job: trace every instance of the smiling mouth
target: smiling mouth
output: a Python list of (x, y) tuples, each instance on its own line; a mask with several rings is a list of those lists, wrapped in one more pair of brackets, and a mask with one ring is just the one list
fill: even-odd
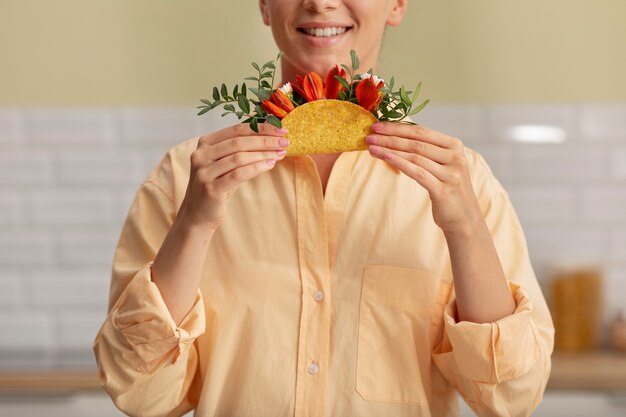
[(302, 33), (312, 36), (317, 37), (328, 37), (337, 36), (349, 31), (352, 27), (328, 27), (324, 28), (298, 28), (297, 30)]

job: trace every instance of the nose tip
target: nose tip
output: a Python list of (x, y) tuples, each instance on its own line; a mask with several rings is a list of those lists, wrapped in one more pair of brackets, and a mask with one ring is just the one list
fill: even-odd
[(322, 12), (334, 9), (338, 6), (339, 0), (304, 0), (303, 6), (309, 10), (318, 12)]

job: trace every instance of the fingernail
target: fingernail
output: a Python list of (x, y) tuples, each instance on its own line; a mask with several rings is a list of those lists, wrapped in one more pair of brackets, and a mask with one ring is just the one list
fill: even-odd
[(380, 149), (378, 147), (374, 146), (370, 146), (369, 149), (370, 152), (374, 155), (379, 155), (380, 153)]
[(279, 132), (282, 133), (288, 133), (288, 130), (284, 127), (283, 127), (279, 129)]
[(278, 156), (284, 156), (286, 154), (286, 150), (281, 150), (276, 152)]
[(372, 135), (368, 135), (367, 137), (366, 135), (366, 142), (369, 144), (376, 144), (376, 137)]
[(281, 146), (285, 147), (289, 145), (289, 140), (285, 139), (280, 139), (279, 142), (280, 146)]
[(277, 160), (271, 159), (269, 159), (266, 161), (268, 165), (272, 166), (275, 165), (276, 161)]
[(381, 123), (374, 123), (371, 128), (375, 132), (382, 132), (384, 125)]

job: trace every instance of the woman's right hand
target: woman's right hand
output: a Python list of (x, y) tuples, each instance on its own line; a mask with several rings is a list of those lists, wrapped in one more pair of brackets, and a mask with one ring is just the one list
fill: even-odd
[(240, 124), (207, 134), (199, 138), (197, 149), (191, 155), (190, 177), (185, 198), (181, 206), (177, 219), (192, 227), (198, 227), (213, 231), (221, 224), (227, 212), (227, 201), (240, 184), (272, 169), (277, 161), (284, 158), (289, 143), (285, 136), (287, 131), (266, 123), (258, 124), (259, 133), (254, 132), (247, 124)]

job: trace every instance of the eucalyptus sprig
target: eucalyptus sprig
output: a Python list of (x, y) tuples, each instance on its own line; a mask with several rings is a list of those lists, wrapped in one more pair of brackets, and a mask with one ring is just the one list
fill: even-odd
[[(393, 91), (394, 83), (393, 76), (383, 89), (383, 98), (379, 106), (378, 110), (380, 114), (378, 118), (381, 121), (394, 121), (399, 122), (408, 117), (416, 114), (426, 107), (430, 100), (426, 100), (413, 109), (413, 107), (421, 89), (422, 81), (418, 84), (414, 91), (407, 91), (403, 86), (397, 91)], [(413, 123), (406, 120), (405, 123)]]
[(355, 84), (354, 81), (357, 76), (355, 75), (356, 71), (360, 66), (360, 62), (357, 54), (355, 50), (350, 50), (351, 62), (351, 68), (344, 64), (341, 64), (341, 67), (345, 70), (349, 77), (349, 82), (341, 76), (336, 75), (335, 77), (346, 91), (339, 92), (338, 97), (341, 100), (349, 101), (357, 104), (357, 100), (354, 91)]
[[(258, 132), (258, 123), (268, 123), (280, 128), (282, 126), (280, 109), (276, 111), (267, 108), (272, 103), (262, 102), (278, 99), (272, 96), (276, 92), (273, 88), (276, 70), (276, 64), (283, 53), (279, 53), (275, 60), (266, 62), (262, 67), (253, 61), (252, 66), (257, 72), (256, 76), (248, 77), (243, 80), (255, 82), (257, 86), (249, 88), (244, 81), (230, 92), (225, 84), (221, 84), (221, 88), (213, 87), (212, 94), (212, 99), (201, 99), (202, 104), (197, 115), (201, 115), (221, 105), (225, 111), (222, 116), (233, 114), (244, 123), (249, 123), (252, 130)], [(430, 101), (426, 100), (414, 107), (422, 85), (421, 81), (413, 91), (407, 91), (403, 86), (398, 90), (394, 90), (394, 77), (378, 91), (380, 103), (370, 103), (373, 108), (371, 112), (381, 121), (393, 121), (407, 123), (413, 123), (404, 119), (420, 112)], [(371, 77), (375, 77), (371, 68), (364, 74), (356, 74), (360, 66), (359, 59), (355, 51), (350, 50), (351, 65), (341, 64), (346, 76), (334, 75), (336, 79), (344, 89), (337, 94), (339, 100), (360, 104), (356, 96), (357, 87), (365, 78), (365, 74)], [(294, 85), (294, 92), (286, 96), (291, 102), (289, 109), (282, 109), (288, 111), (307, 102), (302, 91), (303, 86), (298, 86), (298, 93)], [(257, 98), (248, 98), (248, 91)]]
[[(392, 77), (388, 83), (386, 83), (382, 90), (383, 97), (377, 109), (373, 111), (376, 117), (381, 121), (403, 121), (406, 123), (412, 123), (404, 120), (408, 117), (417, 114), (429, 103), (429, 99), (424, 101), (413, 109), (415, 101), (418, 96), (421, 89), (422, 83), (420, 82), (414, 91), (407, 91), (403, 86), (398, 90), (394, 92), (394, 78)], [(356, 74), (356, 70), (361, 66), (357, 55), (355, 51), (351, 49), (351, 67), (341, 64), (349, 77), (349, 81), (339, 76), (335, 76), (345, 90), (340, 92), (338, 96), (340, 100), (348, 101), (359, 104), (355, 94), (356, 85), (362, 80), (361, 74)], [(371, 67), (367, 72), (367, 74), (373, 75), (373, 70)]]
[[(266, 113), (261, 104), (261, 100), (269, 100), (273, 91), (273, 87), (276, 69), (276, 64), (283, 53), (279, 53), (275, 60), (267, 62), (260, 67), (255, 61), (251, 65), (257, 72), (256, 76), (247, 77), (243, 80), (256, 81), (256, 88), (248, 88), (245, 82), (235, 85), (230, 95), (225, 83), (221, 85), (221, 88), (213, 87), (212, 94), (213, 102), (209, 99), (203, 99), (199, 100), (205, 105), (198, 106), (199, 111), (197, 115), (201, 115), (221, 105), (225, 111), (222, 115), (235, 114), (239, 120), (246, 117), (241, 123), (249, 123), (252, 130), (258, 133), (258, 124), (266, 122), (281, 128), (281, 121), (276, 116)], [(248, 92), (251, 92), (256, 98), (248, 98)]]

